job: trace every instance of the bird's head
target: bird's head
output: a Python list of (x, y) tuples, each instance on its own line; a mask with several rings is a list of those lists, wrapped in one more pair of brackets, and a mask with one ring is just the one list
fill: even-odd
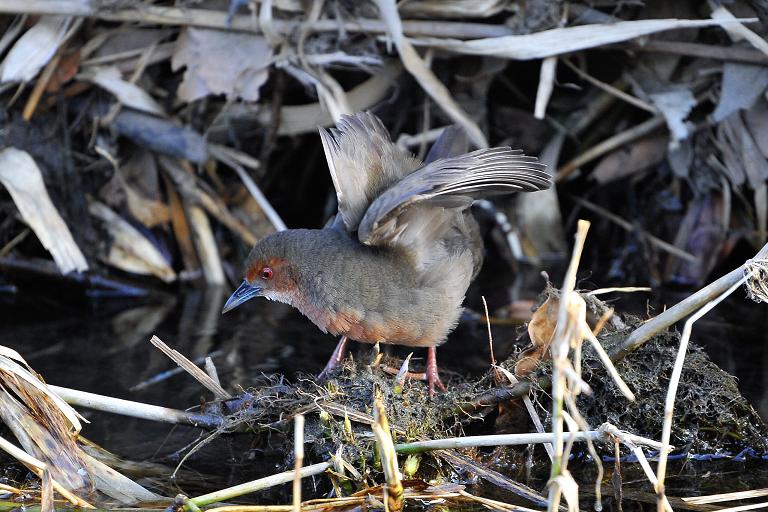
[(246, 262), (245, 269), (245, 277), (242, 283), (230, 297), (225, 304), (222, 312), (225, 313), (254, 297), (262, 296), (269, 299), (291, 304), (298, 290), (298, 272), (296, 266), (292, 241), (292, 237), (285, 235), (289, 232), (281, 232), (269, 236), (260, 241), (252, 250)]

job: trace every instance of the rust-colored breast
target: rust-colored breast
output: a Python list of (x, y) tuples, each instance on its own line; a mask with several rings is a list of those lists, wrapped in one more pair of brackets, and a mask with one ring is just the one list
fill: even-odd
[(410, 346), (433, 346), (438, 341), (434, 335), (425, 331), (421, 326), (409, 325), (398, 320), (386, 319), (379, 321), (361, 320), (361, 315), (357, 312), (350, 310), (327, 315), (328, 321), (326, 327), (328, 332), (337, 335), (343, 334), (356, 341), (371, 343), (386, 343)]
[(365, 315), (360, 311), (350, 308), (334, 312), (317, 306), (298, 293), (292, 303), (306, 316), (323, 331), (336, 335), (345, 335), (356, 341), (370, 343), (383, 343), (419, 347), (435, 346), (444, 340), (446, 332), (439, 331), (438, 325), (432, 326), (418, 325), (375, 315)]

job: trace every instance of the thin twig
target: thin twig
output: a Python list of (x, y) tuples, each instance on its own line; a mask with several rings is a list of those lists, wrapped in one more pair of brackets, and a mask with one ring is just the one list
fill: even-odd
[(256, 169), (259, 165), (259, 161), (241, 160), (249, 156), (230, 147), (209, 143), (209, 150), (212, 156), (218, 159), (230, 167), (236, 172), (246, 188), (270, 222), (277, 231), (287, 230), (287, 226), (255, 182), (240, 163), (249, 164), (250, 169)]
[(582, 166), (603, 155), (623, 145), (639, 138), (664, 125), (666, 120), (661, 116), (655, 116), (646, 121), (626, 130), (604, 140), (568, 162), (559, 169), (555, 176), (555, 181), (559, 182), (577, 170)]
[(737, 289), (747, 280), (748, 275), (743, 275), (740, 279), (719, 296), (705, 305), (685, 322), (667, 393), (665, 402), (664, 419), (662, 433), (662, 447), (656, 473), (658, 481), (656, 489), (658, 499), (657, 508), (659, 512), (664, 512), (665, 506), (663, 499), (665, 495), (664, 485), (673, 417), (675, 399), (684, 363), (693, 323), (694, 323)]
[(655, 115), (659, 113), (658, 109), (652, 105), (613, 86), (597, 79), (593, 77), (571, 62), (567, 59), (563, 59), (563, 63), (583, 79), (604, 91), (615, 96), (620, 99), (632, 105)]
[(627, 231), (636, 233), (641, 237), (653, 245), (662, 250), (687, 261), (694, 263), (698, 262), (699, 258), (651, 234), (644, 230), (638, 228), (628, 221), (627, 221), (607, 210), (589, 201), (579, 198), (573, 198), (578, 204), (602, 216)]

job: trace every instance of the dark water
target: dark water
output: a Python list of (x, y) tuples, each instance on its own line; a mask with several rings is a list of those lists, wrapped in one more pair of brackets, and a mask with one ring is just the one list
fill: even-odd
[[(315, 375), (322, 367), (337, 340), (321, 333), (293, 309), (273, 302), (255, 301), (223, 317), (220, 312), (228, 290), (192, 291), (178, 296), (164, 295), (134, 300), (63, 300), (50, 296), (0, 295), (2, 310), (2, 332), (0, 343), (15, 349), (52, 384), (179, 409), (196, 406), (211, 396), (184, 372), (152, 384), (151, 380), (176, 366), (148, 343), (153, 334), (195, 361), (211, 355), (224, 386), (231, 390), (249, 386), (259, 373), (283, 372), (290, 379), (302, 372)], [(695, 328), (694, 338), (705, 346), (715, 362), (739, 378), (741, 390), (764, 418), (768, 418), (768, 377), (763, 369), (768, 361), (765, 309), (737, 296), (702, 320)], [(85, 427), (84, 435), (119, 455), (136, 460), (159, 459), (172, 465), (177, 460), (172, 454), (198, 439), (198, 430), (80, 410), (92, 423)], [(718, 492), (753, 488), (768, 484), (765, 461), (674, 464), (669, 484), (670, 494), (688, 495), (700, 492)], [(247, 441), (220, 440), (190, 461), (189, 469), (218, 476), (203, 478), (195, 489), (217, 488), (278, 470), (265, 453), (249, 452)], [(447, 373), (478, 374), (488, 369), (489, 354), (485, 325), (470, 322), (462, 324), (439, 352), (440, 365)], [(493, 331), (497, 358), (504, 358), (513, 350), (520, 327), (495, 327)], [(488, 296), (492, 310), (514, 299), (533, 298), (530, 294), (516, 295), (508, 290)], [(645, 310), (647, 301), (641, 297), (616, 300), (617, 309)], [(587, 468), (580, 476), (585, 490), (590, 488), (591, 469)], [(649, 485), (637, 474), (635, 488), (649, 492)], [(476, 293), (469, 298), (471, 308), (481, 307)], [(671, 305), (682, 297), (668, 296), (664, 300)], [(364, 356), (370, 347), (358, 346), (358, 354)], [(226, 461), (226, 471), (222, 474), (221, 460)]]

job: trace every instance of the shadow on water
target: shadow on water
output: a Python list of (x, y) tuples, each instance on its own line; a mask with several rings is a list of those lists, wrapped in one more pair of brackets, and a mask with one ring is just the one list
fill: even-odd
[[(333, 348), (336, 339), (320, 332), (292, 308), (274, 302), (256, 301), (223, 316), (220, 312), (228, 290), (213, 290), (191, 291), (177, 296), (161, 295), (139, 301), (109, 300), (79, 302), (47, 297), (17, 295), (3, 300), (2, 343), (21, 352), (28, 362), (52, 384), (175, 408), (193, 407), (205, 401), (209, 395), (185, 373), (176, 372), (174, 364), (148, 343), (153, 334), (198, 363), (208, 356), (212, 357), (224, 386), (235, 390), (248, 387), (259, 373), (281, 372), (291, 379), (319, 372)], [(695, 327), (694, 338), (706, 347), (715, 362), (739, 378), (741, 390), (762, 415), (768, 419), (768, 375), (763, 371), (768, 355), (764, 313), (739, 296), (728, 301)], [(136, 460), (157, 459), (172, 465), (179, 461), (178, 451), (199, 439), (197, 430), (81, 410), (90, 422), (83, 434), (119, 455)], [(199, 489), (216, 488), (277, 471), (268, 452), (252, 450), (244, 436), (237, 440), (220, 439), (190, 460), (188, 467), (205, 474), (221, 475), (201, 483)], [(441, 365), (446, 373), (479, 374), (488, 369), (488, 339), (483, 322), (463, 322), (439, 353)], [(756, 488), (755, 478), (766, 480), (764, 467), (746, 472), (744, 464), (764, 464), (759, 461), (740, 463), (721, 461), (717, 463), (687, 463), (677, 468), (682, 474), (672, 477), (668, 486), (686, 496), (695, 489), (717, 492), (710, 474), (739, 479), (752, 478), (745, 488)], [(518, 326), (494, 326), (494, 345), (499, 359), (512, 353), (523, 330)], [(492, 307), (516, 298), (509, 291), (488, 297)], [(370, 346), (358, 345), (354, 356), (364, 358), (370, 355)], [(647, 305), (644, 298), (633, 300), (635, 313), (643, 313)], [(582, 480), (584, 489), (589, 488), (593, 469), (585, 468)], [(477, 294), (467, 300), (473, 309), (482, 307)], [(616, 304), (618, 310), (631, 309), (626, 298)], [(662, 297), (668, 305), (680, 298), (672, 295)], [(638, 474), (637, 487), (649, 490)], [(224, 476), (220, 464), (224, 458), (228, 462)], [(417, 351), (414, 358), (425, 356)]]

